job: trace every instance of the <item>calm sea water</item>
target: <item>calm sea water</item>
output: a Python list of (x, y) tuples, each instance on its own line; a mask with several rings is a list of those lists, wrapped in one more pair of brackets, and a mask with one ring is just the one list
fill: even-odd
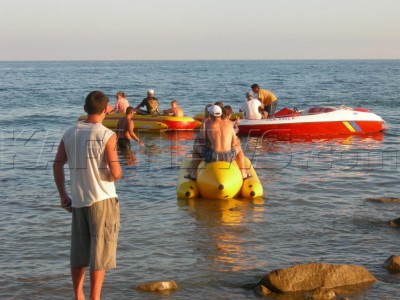
[[(181, 61), (171, 62), (155, 61), (122, 62), (0, 62), (0, 106), (1, 110), (0, 185), (2, 197), (0, 215), (0, 299), (73, 299), (69, 269), (69, 247), (70, 215), (60, 208), (51, 168), (57, 146), (65, 129), (73, 124), (82, 113), (83, 99), (90, 90), (98, 89), (107, 93), (114, 104), (113, 95), (120, 90), (125, 91), (131, 104), (137, 104), (145, 95), (147, 89), (154, 88), (163, 108), (167, 108), (171, 99), (177, 99), (187, 115), (194, 116), (209, 102), (222, 101), (237, 110), (251, 84), (256, 82), (278, 94), (280, 108), (287, 106), (301, 109), (319, 105), (366, 107), (383, 117), (390, 127), (386, 134), (372, 136), (274, 141), (242, 137), (242, 144), (246, 154), (251, 157), (264, 186), (265, 198), (256, 200), (203, 200), (177, 201), (175, 193), (179, 163), (191, 150), (194, 133), (139, 133), (146, 144), (145, 149), (134, 146), (137, 162), (131, 166), (123, 156), (124, 178), (117, 183), (122, 215), (118, 254), (118, 269), (108, 272), (103, 291), (103, 299), (255, 299), (253, 292), (242, 288), (243, 284), (254, 282), (273, 269), (309, 262), (348, 263), (366, 266), (379, 280), (371, 288), (352, 291), (351, 299), (400, 299), (400, 276), (387, 273), (382, 264), (391, 254), (400, 255), (400, 229), (385, 226), (386, 221), (399, 217), (400, 202), (378, 203), (367, 198), (391, 197), (400, 198), (399, 171), (400, 120), (398, 111), (400, 96), (400, 61)], [(167, 297), (142, 293), (133, 289), (141, 282), (172, 279), (178, 283), (180, 289)]]

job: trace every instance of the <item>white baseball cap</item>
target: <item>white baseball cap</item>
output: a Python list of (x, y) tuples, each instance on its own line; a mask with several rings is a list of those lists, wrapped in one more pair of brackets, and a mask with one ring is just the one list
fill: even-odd
[(213, 106), (209, 107), (208, 112), (213, 116), (221, 116), (222, 114), (222, 110), (220, 106), (216, 105), (211, 105)]
[(149, 94), (154, 95), (154, 90), (152, 89), (150, 89), (146, 92)]

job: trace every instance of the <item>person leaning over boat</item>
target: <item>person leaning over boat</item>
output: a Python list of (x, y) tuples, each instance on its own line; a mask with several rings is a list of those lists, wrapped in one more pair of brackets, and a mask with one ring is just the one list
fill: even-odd
[[(155, 94), (154, 90), (150, 89), (147, 92), (147, 97), (143, 99), (141, 103), (135, 108), (137, 113), (141, 115), (159, 115), (160, 113), (159, 108), (159, 104), (158, 99), (153, 95)], [(140, 108), (144, 106), (146, 106), (147, 111), (141, 110), (143, 109)]]
[(254, 99), (253, 97), (253, 93), (251, 92), (247, 92), (246, 95), (247, 100), (241, 106), (239, 110), (240, 112), (244, 112), (245, 118), (251, 120), (257, 120), (262, 119), (262, 115), (260, 111), (264, 112), (264, 106), (258, 99)]
[(144, 146), (144, 144), (137, 136), (134, 131), (134, 123), (132, 119), (135, 113), (135, 111), (133, 107), (129, 106), (126, 110), (126, 116), (120, 119), (117, 124), (118, 140), (118, 146), (121, 151), (130, 151), (131, 143), (130, 145), (130, 140), (133, 139), (138, 142), (139, 146)]
[[(60, 196), (61, 206), (72, 213), (71, 245), (70, 258), (71, 275), (76, 299), (85, 299), (83, 287), (86, 267), (90, 267), (90, 299), (100, 299), (101, 292), (106, 270), (116, 268), (116, 254), (118, 235), (120, 227), (120, 210), (114, 183), (123, 176), (116, 149), (117, 139), (116, 133), (102, 125), (106, 112), (106, 106), (109, 100), (105, 94), (99, 91), (93, 91), (86, 97), (84, 109), (87, 114), (87, 120), (76, 124), (65, 132), (58, 148), (53, 167), (54, 179)], [(64, 165), (69, 162), (71, 189), (71, 197), (69, 196), (65, 187), (65, 176)]]
[(171, 105), (170, 109), (166, 110), (163, 110), (163, 114), (164, 116), (168, 116), (183, 117), (184, 116), (182, 108), (178, 106), (178, 102), (176, 100), (172, 100), (170, 104), (172, 104)]
[(278, 101), (277, 97), (270, 91), (265, 89), (261, 89), (257, 83), (256, 83), (252, 85), (251, 86), (252, 91), (256, 94), (258, 99), (264, 106), (264, 111), (266, 112), (264, 115), (265, 118), (274, 116)]
[(125, 93), (120, 91), (116, 93), (116, 103), (114, 108), (112, 110), (107, 113), (110, 114), (117, 112), (120, 113), (125, 113), (127, 108), (129, 105), (129, 103), (127, 99), (126, 98)]

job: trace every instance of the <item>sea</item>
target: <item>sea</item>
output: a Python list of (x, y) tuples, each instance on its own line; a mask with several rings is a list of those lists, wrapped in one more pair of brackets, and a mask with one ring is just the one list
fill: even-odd
[[(131, 105), (136, 106), (145, 96), (148, 89), (154, 89), (162, 109), (168, 108), (171, 100), (176, 99), (188, 117), (201, 112), (206, 104), (220, 101), (237, 111), (254, 82), (273, 92), (278, 96), (278, 109), (285, 107), (303, 109), (319, 106), (344, 106), (366, 108), (382, 117), (390, 128), (385, 133), (361, 136), (321, 137), (308, 136), (298, 139), (281, 139), (240, 136), (244, 154), (250, 157), (264, 188), (264, 197), (252, 200), (235, 199), (219, 200), (206, 199), (180, 200), (175, 196), (180, 162), (191, 153), (195, 132), (137, 132), (145, 147), (133, 143), (134, 159), (120, 155), (124, 176), (116, 185), (121, 207), (121, 227), (118, 244), (117, 270), (108, 270), (101, 299), (259, 299), (252, 289), (245, 288), (273, 270), (311, 262), (360, 265), (366, 267), (378, 280), (370, 286), (346, 289), (339, 295), (351, 299), (400, 299), (400, 274), (390, 274), (382, 265), (390, 255), (400, 255), (400, 228), (387, 226), (387, 222), (400, 217), (400, 119), (399, 115), (400, 87), (400, 60), (279, 60), (239, 61), (82, 61), (0, 62), (0, 129), (0, 189), (1, 193), (0, 228), (0, 299), (74, 299), (69, 270), (69, 254), (71, 214), (62, 209), (52, 174), (52, 166), (57, 147), (65, 130), (76, 122), (83, 113), (85, 95), (94, 90), (104, 91), (114, 106), (116, 92), (124, 91)], [(174, 280), (179, 288), (174, 292), (162, 294), (140, 292), (136, 288), (140, 283)], [(268, 299), (303, 299), (301, 295), (274, 295)], [(88, 298), (89, 279), (87, 275), (85, 291)]]

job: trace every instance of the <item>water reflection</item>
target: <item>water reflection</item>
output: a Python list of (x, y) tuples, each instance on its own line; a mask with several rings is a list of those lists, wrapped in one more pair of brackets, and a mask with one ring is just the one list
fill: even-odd
[(195, 227), (193, 234), (195, 241), (195, 251), (200, 251), (205, 259), (209, 262), (209, 269), (214, 271), (225, 272), (234, 272), (254, 268), (254, 262), (255, 260), (253, 248), (256, 244), (251, 233), (253, 226), (249, 223), (255, 223), (262, 222), (264, 217), (264, 202), (262, 198), (249, 200), (229, 199), (222, 200), (200, 199), (178, 200), (178, 205), (196, 220)]
[(293, 144), (291, 145), (302, 144), (317, 144), (334, 145), (338, 146), (343, 145), (365, 145), (369, 146), (372, 144), (378, 145), (384, 141), (384, 135), (383, 131), (378, 133), (363, 135), (347, 135), (315, 136), (316, 135), (292, 137), (290, 136), (285, 137), (261, 136), (242, 136), (241, 138), (242, 146), (244, 149), (274, 152), (280, 152), (281, 148), (277, 147), (278, 145)]

